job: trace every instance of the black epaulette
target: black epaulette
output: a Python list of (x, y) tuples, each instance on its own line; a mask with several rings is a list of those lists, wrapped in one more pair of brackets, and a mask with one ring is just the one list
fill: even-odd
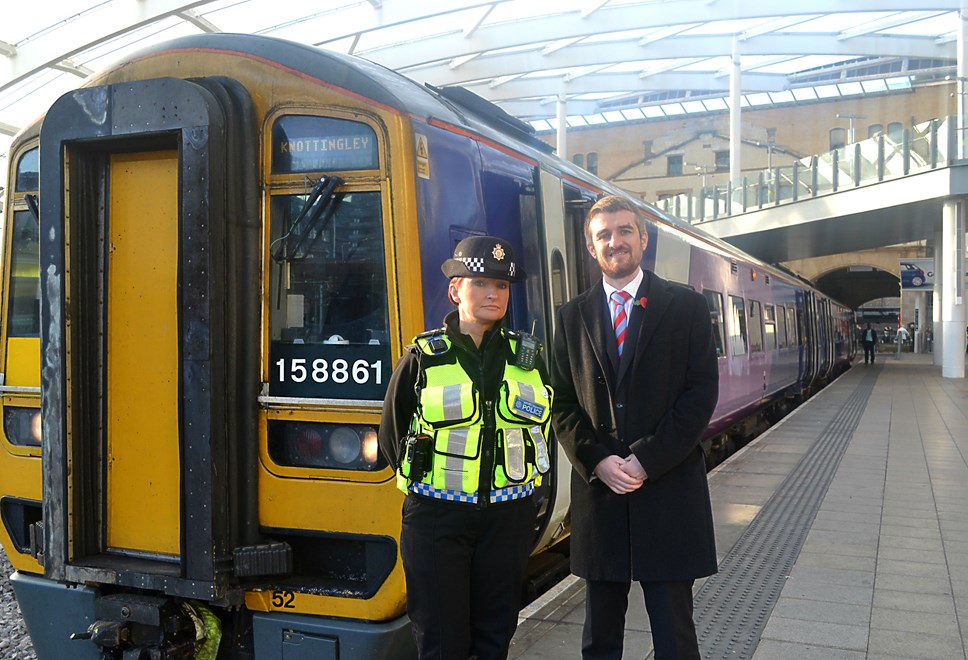
[(446, 337), (445, 328), (440, 328), (427, 331), (416, 336), (414, 341), (417, 348), (417, 352), (427, 355), (436, 356), (442, 355), (448, 352), (451, 346), (450, 342)]

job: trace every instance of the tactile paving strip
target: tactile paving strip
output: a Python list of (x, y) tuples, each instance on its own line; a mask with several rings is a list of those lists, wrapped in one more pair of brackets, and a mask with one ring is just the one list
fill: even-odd
[(740, 659), (752, 657), (786, 579), (789, 575), (851, 437), (858, 424), (877, 379), (877, 372), (872, 370), (859, 384), (804, 456), (768, 501), (721, 563), (717, 574), (706, 580), (695, 600), (695, 618), (702, 657), (706, 660), (721, 658)]

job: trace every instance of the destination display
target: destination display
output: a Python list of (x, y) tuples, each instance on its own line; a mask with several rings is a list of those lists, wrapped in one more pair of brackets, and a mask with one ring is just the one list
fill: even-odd
[(274, 174), (341, 170), (377, 169), (379, 164), (376, 135), (372, 128), (365, 124), (336, 118), (296, 115), (289, 115), (276, 120), (272, 130), (272, 170)]

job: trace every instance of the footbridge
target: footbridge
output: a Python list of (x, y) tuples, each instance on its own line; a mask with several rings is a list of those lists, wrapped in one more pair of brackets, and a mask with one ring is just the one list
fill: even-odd
[[(900, 136), (881, 135), (835, 150), (745, 177), (739, 185), (723, 189), (704, 190), (664, 200), (660, 207), (772, 264), (837, 255), (841, 263), (855, 253), (920, 242), (927, 246), (927, 257), (934, 257), (933, 323), (936, 363), (941, 364), (945, 376), (964, 378), (966, 310), (965, 217), (968, 206), (968, 167), (956, 117), (947, 117), (904, 130)], [(885, 294), (853, 287), (851, 299), (843, 301), (855, 306)], [(870, 258), (856, 257), (856, 265), (869, 264)]]

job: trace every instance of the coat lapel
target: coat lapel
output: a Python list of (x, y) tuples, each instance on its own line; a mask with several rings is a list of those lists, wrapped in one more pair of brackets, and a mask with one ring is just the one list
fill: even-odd
[(611, 365), (613, 374), (617, 371), (618, 361), (617, 351), (614, 338), (614, 332), (611, 327), (606, 321), (609, 317), (609, 313), (606, 307), (604, 288), (600, 281), (586, 292), (580, 304), (581, 319), (593, 350), (604, 371), (608, 372), (607, 365)]

